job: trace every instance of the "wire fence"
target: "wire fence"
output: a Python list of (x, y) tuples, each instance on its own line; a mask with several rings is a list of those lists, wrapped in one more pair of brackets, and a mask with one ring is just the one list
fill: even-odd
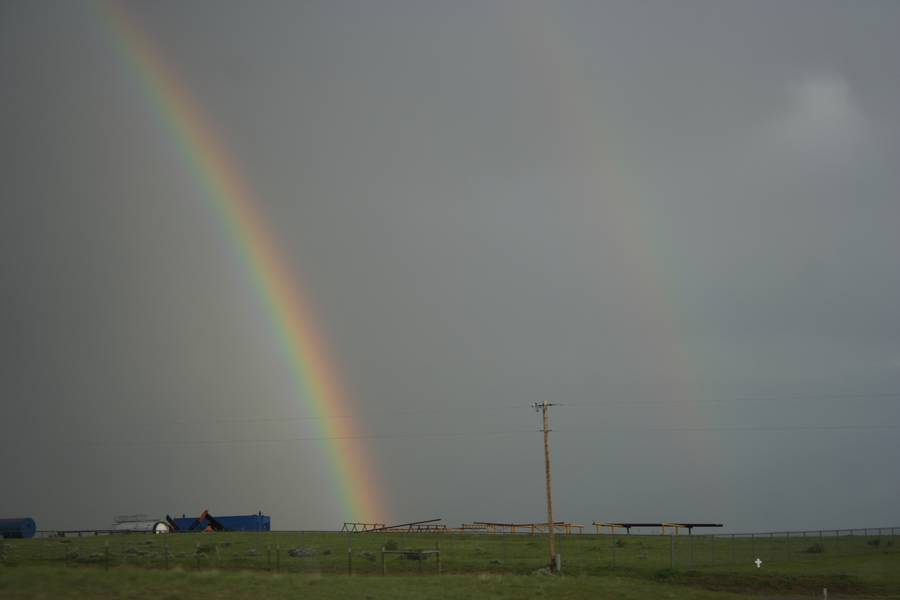
[[(11, 568), (21, 565), (48, 565), (110, 569), (120, 567), (193, 570), (212, 569), (236, 569), (294, 573), (377, 575), (418, 575), (479, 573), (528, 574), (537, 572), (550, 563), (546, 534), (426, 533), (351, 533), (312, 531), (288, 531), (249, 533), (183, 533), (162, 535), (84, 530), (77, 532), (44, 532), (32, 540), (0, 539), (0, 567)], [(556, 548), (561, 557), (563, 571), (572, 574), (599, 574), (614, 569), (652, 570), (669, 569), (699, 569), (724, 565), (750, 565), (759, 558), (766, 565), (820, 560), (826, 558), (896, 552), (900, 527), (698, 535), (602, 534), (587, 533), (556, 536)]]

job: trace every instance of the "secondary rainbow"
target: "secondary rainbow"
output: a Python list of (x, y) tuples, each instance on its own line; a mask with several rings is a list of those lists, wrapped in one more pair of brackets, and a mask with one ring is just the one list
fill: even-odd
[(339, 379), (309, 306), (257, 208), (259, 204), (255, 194), (241, 174), (238, 166), (216, 134), (215, 128), (161, 52), (119, 3), (102, 1), (96, 4), (96, 11), (117, 48), (195, 176), (196, 180), (221, 217), (255, 287), (266, 305), (271, 322), (290, 365), (299, 396), (305, 400), (320, 430), (347, 520), (382, 521), (387, 518), (381, 493), (374, 481), (374, 474), (353, 418), (332, 418), (351, 414)]

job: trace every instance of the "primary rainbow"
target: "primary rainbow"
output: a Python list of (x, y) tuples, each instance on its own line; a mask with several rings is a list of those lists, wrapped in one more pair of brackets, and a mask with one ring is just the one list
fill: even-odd
[(381, 492), (374, 482), (372, 469), (368, 462), (369, 452), (363, 445), (352, 418), (332, 418), (350, 414), (340, 383), (312, 313), (286, 263), (278, 251), (272, 235), (257, 209), (257, 199), (203, 111), (156, 46), (117, 2), (100, 1), (95, 6), (114, 43), (143, 89), (145, 97), (158, 114), (204, 192), (221, 216), (258, 292), (266, 305), (269, 316), (292, 370), (298, 393), (306, 402), (320, 430), (347, 520), (383, 522), (386, 517)]

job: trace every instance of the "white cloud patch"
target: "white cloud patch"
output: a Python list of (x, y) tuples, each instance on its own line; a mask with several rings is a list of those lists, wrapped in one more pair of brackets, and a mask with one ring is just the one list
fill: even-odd
[(786, 111), (770, 123), (770, 139), (792, 152), (812, 158), (831, 160), (845, 160), (860, 148), (866, 137), (866, 119), (855, 98), (849, 83), (839, 76), (826, 75), (807, 78), (790, 86), (788, 90), (789, 104)]

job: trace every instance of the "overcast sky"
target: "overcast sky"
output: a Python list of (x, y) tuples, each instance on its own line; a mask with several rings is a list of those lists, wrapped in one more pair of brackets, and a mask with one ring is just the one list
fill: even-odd
[[(377, 2), (136, 2), (124, 6), (173, 67), (234, 155), (322, 328), (362, 433), (390, 511), (385, 520), (545, 520), (542, 443), (531, 402), (552, 401), (555, 514), (560, 520), (718, 521), (734, 531), (900, 525), (896, 464), (900, 443), (900, 36), (900, 3), (874, 1)], [(275, 330), (220, 219), (92, 7), (79, 2), (0, 2), (0, 388), (3, 471), (0, 516), (33, 515), (41, 528), (105, 527), (117, 513), (268, 513), (276, 528), (339, 528), (344, 519), (322, 441), (276, 441), (318, 434), (306, 404), (296, 391)]]

